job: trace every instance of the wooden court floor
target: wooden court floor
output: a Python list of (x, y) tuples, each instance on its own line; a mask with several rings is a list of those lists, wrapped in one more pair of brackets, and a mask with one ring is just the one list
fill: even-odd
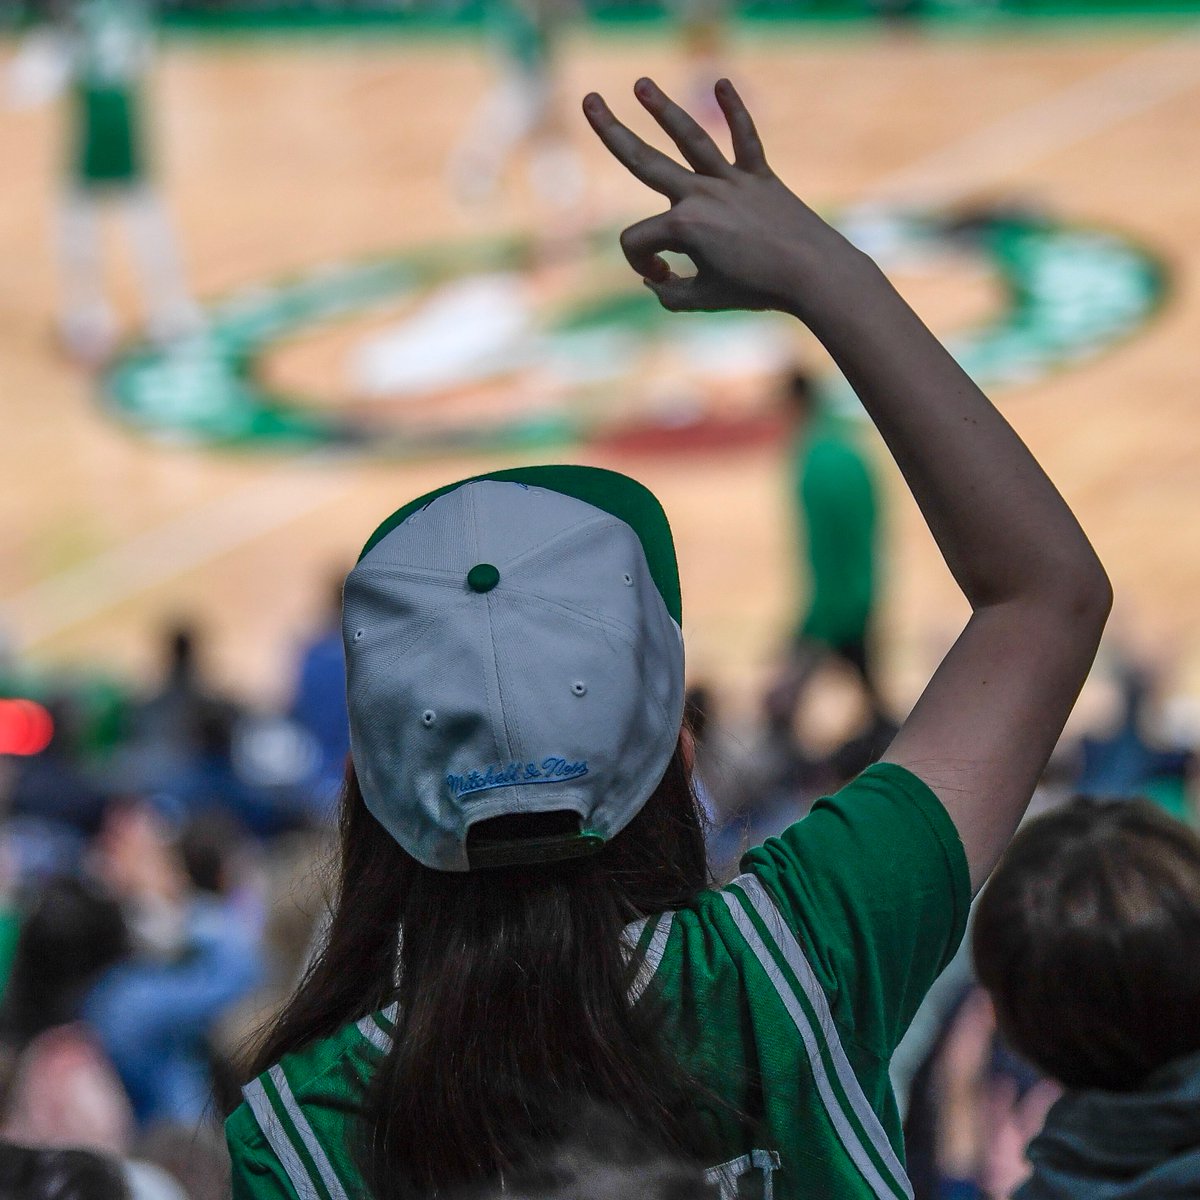
[[(1159, 25), (922, 40), (861, 33), (749, 32), (736, 42), (728, 68), (751, 100), (777, 171), (814, 205), (831, 206), (878, 196), (950, 202), (977, 195), (1021, 195), (1074, 219), (1116, 227), (1159, 251), (1174, 270), (1174, 295), (1148, 330), (1096, 360), (995, 397), (1074, 506), (1112, 574), (1119, 601), (1113, 625), (1169, 662), (1171, 689), (1200, 698), (1200, 177), (1195, 169), (1200, 125), (1200, 41), (1193, 30)], [(85, 378), (59, 358), (51, 335), (55, 284), (49, 243), (60, 130), (55, 112), (0, 113), (0, 624), (10, 645), (45, 664), (92, 662), (139, 674), (153, 664), (152, 634), (163, 618), (192, 613), (210, 626), (213, 664), (222, 678), (268, 703), (285, 691), (293, 646), (317, 614), (331, 569), (345, 567), (378, 518), (431, 485), (502, 462), (485, 456), (396, 464), (219, 454), (138, 442), (95, 407)], [(527, 224), (529, 212), (515, 187), (488, 217), (465, 217), (448, 201), (443, 156), (490, 79), (479, 47), (441, 41), (170, 43), (155, 80), (162, 178), (184, 242), (188, 271), (201, 298), (347, 257)], [(748, 709), (795, 603), (795, 555), (778, 448), (621, 461), (576, 450), (564, 456), (632, 470), (660, 495), (674, 523), (682, 561), (691, 671), (717, 682), (735, 708)], [(895, 700), (908, 702), (963, 616), (963, 606), (895, 473), (887, 467), (889, 550), (882, 637)], [(578, 35), (566, 53), (564, 92), (573, 99), (596, 87), (629, 113), (628, 86), (645, 71), (672, 87), (684, 78), (680, 53), (667, 37)], [(978, 277), (955, 272), (900, 281), (935, 330), (951, 331), (995, 301)], [(569, 116), (590, 173), (589, 203), (596, 220), (648, 215), (658, 204), (593, 146), (573, 107)], [(114, 237), (110, 264), (125, 318), (135, 314), (126, 255)]]

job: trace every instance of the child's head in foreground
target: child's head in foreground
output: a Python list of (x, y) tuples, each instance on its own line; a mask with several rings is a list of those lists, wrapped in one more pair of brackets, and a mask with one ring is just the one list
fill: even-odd
[(1035, 1066), (1070, 1089), (1134, 1090), (1165, 1064), (1200, 1051), (1200, 836), (1146, 801), (1099, 802), (1079, 799), (1029, 822), (1016, 836), (980, 898), (972, 944), (978, 977), (993, 998), (1001, 1031)]

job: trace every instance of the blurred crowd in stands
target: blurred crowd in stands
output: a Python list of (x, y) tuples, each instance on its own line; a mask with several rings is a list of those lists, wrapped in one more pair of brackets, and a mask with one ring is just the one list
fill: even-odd
[[(313, 901), (288, 900), (291, 886), (311, 887), (348, 747), (340, 632), (331, 622), (300, 653), (290, 707), (267, 717), (217, 690), (205, 676), (201, 631), (185, 623), (164, 632), (162, 675), (156, 686), (141, 696), (92, 679), (34, 683), (10, 663), (0, 702), (0, 1130), (5, 1141), (29, 1148), (92, 1150), (132, 1164), (133, 1196), (214, 1200), (228, 1191), (220, 1119), (237, 1094), (230, 1063), (257, 1007), (296, 975), (307, 944)], [(42, 1161), (38, 1169), (87, 1175), (94, 1163), (62, 1157)]]
[[(239, 1048), (297, 978), (320, 931), (328, 835), (348, 745), (340, 632), (332, 603), (328, 620), (298, 655), (290, 704), (280, 713), (264, 714), (219, 691), (205, 675), (203, 630), (183, 623), (164, 632), (161, 678), (139, 696), (92, 683), (34, 687), (11, 662), (0, 685), (0, 850), (0, 1180), (11, 1180), (4, 1196), (128, 1196), (140, 1200), (217, 1200), (229, 1186), (219, 1121), (237, 1101), (234, 1064)], [(932, 992), (893, 1064), (897, 1093), (905, 1107), (909, 1165), (917, 1198), (1007, 1196), (1028, 1170), (1024, 1150), (1060, 1091), (1005, 1044), (965, 947)], [(817, 754), (787, 725), (768, 718), (750, 732), (725, 721), (713, 688), (697, 683), (688, 693), (688, 716), (697, 739), (696, 780), (712, 822), (711, 845), (717, 876), (732, 874), (742, 849), (777, 831), (881, 753), (877, 718), (836, 748)], [(1061, 748), (1035, 801), (1034, 812), (1057, 806), (1078, 791), (1098, 797), (1146, 796), (1183, 822), (1195, 823), (1196, 745), (1170, 743), (1155, 734), (1156, 692), (1148, 672), (1120, 665), (1113, 671), (1120, 700), (1108, 729)], [(84, 1191), (38, 1191), (32, 1180), (92, 1179)]]

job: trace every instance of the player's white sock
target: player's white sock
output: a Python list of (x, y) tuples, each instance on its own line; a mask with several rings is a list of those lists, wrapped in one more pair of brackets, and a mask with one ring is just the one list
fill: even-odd
[(110, 354), (115, 343), (117, 330), (116, 319), (103, 293), (98, 202), (93, 195), (73, 189), (62, 198), (57, 222), (57, 241), (62, 283), (60, 334), (64, 345), (71, 357), (89, 365), (98, 365)]
[(472, 206), (486, 202), (494, 196), (507, 163), (518, 146), (536, 126), (544, 101), (539, 82), (529, 80), (518, 72), (503, 77), (488, 94), (470, 121), (467, 132), (451, 154), (447, 168), (448, 182), (455, 197), (462, 204)]
[(146, 185), (130, 192), (124, 202), (124, 215), (142, 286), (146, 315), (147, 332), (153, 340), (168, 341), (197, 333), (204, 326), (201, 310), (189, 293), (184, 278), (175, 236), (167, 211), (157, 191)]

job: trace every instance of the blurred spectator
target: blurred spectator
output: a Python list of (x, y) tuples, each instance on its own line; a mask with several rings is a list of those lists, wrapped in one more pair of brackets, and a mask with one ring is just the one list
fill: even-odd
[[(240, 846), (235, 826), (226, 820), (208, 816), (205, 824), (186, 829), (178, 852), (144, 822), (131, 822), (122, 834), (138, 848), (143, 863), (156, 863), (127, 878), (126, 904), (132, 907), (162, 897), (162, 881), (173, 877), (178, 915), (176, 940), (146, 943), (142, 953), (114, 964), (88, 992), (82, 1011), (121, 1076), (139, 1122), (173, 1121), (192, 1125), (211, 1113), (213, 1065), (209, 1036), (222, 1014), (258, 984), (262, 909), (253, 894), (239, 890), (237, 863)], [(119, 842), (109, 849), (109, 861), (127, 856)]]
[(186, 881), (179, 859), (169, 844), (169, 829), (160, 815), (146, 803), (127, 801), (110, 806), (99, 836), (91, 843), (89, 867), (120, 902), (135, 951), (160, 956), (176, 954), (182, 938), (184, 896)]
[(4, 1006), (0, 1011), (0, 1040), (4, 1046), (3, 1119), (6, 1136), (42, 1146), (75, 1145), (121, 1154), (131, 1133), (133, 1117), (128, 1100), (97, 1038), (79, 1019), (88, 992), (102, 975), (129, 952), (129, 937), (119, 905), (103, 891), (77, 878), (49, 882), (37, 895), (23, 920)]
[(162, 647), (163, 661), (161, 685), (137, 706), (131, 716), (133, 734), (136, 739), (167, 745), (176, 745), (189, 739), (198, 717), (199, 710), (216, 699), (215, 693), (204, 677), (201, 659), (201, 636), (198, 626), (191, 622), (182, 621), (164, 630)]
[(54, 725), (51, 740), (41, 753), (15, 760), (9, 788), (8, 805), (11, 814), (42, 826), (50, 838), (60, 831), (71, 836), (90, 836), (98, 831), (110, 795), (81, 768), (78, 740), (78, 711), (71, 698), (64, 695), (51, 699), (46, 705)]
[(128, 707), (125, 739), (106, 767), (113, 787), (122, 794), (148, 796), (173, 820), (183, 821), (182, 802), (173, 793), (192, 768), (209, 714), (219, 710), (231, 723), (237, 707), (213, 688), (205, 677), (202, 664), (200, 631), (193, 623), (181, 622), (165, 627), (161, 633), (162, 675), (156, 688)]
[(185, 1127), (160, 1124), (147, 1131), (135, 1141), (132, 1152), (137, 1163), (158, 1167), (178, 1182), (188, 1200), (228, 1200), (230, 1192), (229, 1161), (223, 1137), (214, 1126)]
[(203, 700), (192, 708), (187, 755), (177, 772), (163, 782), (157, 799), (180, 821), (213, 813), (227, 813), (252, 834), (265, 838), (307, 826), (312, 821), (304, 792), (294, 785), (270, 786), (249, 778), (234, 754), (241, 720), (235, 710), (222, 700)]
[(294, 692), (289, 709), (289, 716), (315, 739), (320, 755), (315, 792), (326, 800), (329, 813), (334, 813), (336, 796), (341, 785), (350, 748), (346, 693), (346, 670), (341, 631), (342, 575), (330, 580), (328, 603), (319, 628), (301, 651)]
[(150, 1164), (133, 1161), (122, 1161), (83, 1149), (47, 1149), (0, 1142), (0, 1194), (7, 1200), (190, 1200), (169, 1174)]
[(0, 1142), (0, 1194), (7, 1200), (134, 1200), (124, 1173), (119, 1164), (94, 1152), (78, 1149), (47, 1150)]
[(123, 1152), (136, 1122), (173, 1121), (195, 1123), (211, 1113), (212, 1069), (208, 1036), (226, 1009), (249, 992), (259, 979), (260, 907), (232, 887), (232, 850), (219, 851), (212, 836), (195, 835), (192, 858), (212, 888), (191, 889), (174, 850), (143, 812), (122, 813), (97, 851), (97, 868), (120, 893), (129, 917), (110, 893), (82, 880), (61, 879), (39, 891), (21, 929), (12, 976), (0, 1022), (12, 1067), (6, 1118), (10, 1129), (34, 1144), (81, 1144)]
[(1121, 695), (1121, 712), (1115, 729), (1103, 734), (1095, 733), (1082, 739), (1079, 770), (1074, 789), (1082, 794), (1108, 798), (1135, 795), (1155, 800), (1176, 817), (1188, 820), (1187, 779), (1196, 762), (1196, 752), (1190, 747), (1161, 745), (1147, 728), (1149, 711), (1155, 700), (1156, 680), (1153, 670), (1126, 660), (1119, 663), (1118, 678)]
[(1017, 835), (979, 900), (972, 943), (979, 977), (994, 1001), (999, 1028), (1033, 1065), (1067, 1089), (1028, 1148), (1033, 1175), (1015, 1194), (1018, 1200), (1051, 1200), (1085, 1196), (1095, 1200), (1149, 1200), (1200, 1195), (1200, 882), (1200, 836), (1142, 800), (1103, 803), (1082, 799), (1031, 820)]
[(913, 1079), (904, 1129), (907, 1165), (915, 1200), (979, 1200), (1008, 1197), (1030, 1174), (1025, 1148), (1061, 1091), (1013, 1054), (998, 1035), (991, 1005), (985, 992), (971, 985), (962, 993), (943, 1029)]

